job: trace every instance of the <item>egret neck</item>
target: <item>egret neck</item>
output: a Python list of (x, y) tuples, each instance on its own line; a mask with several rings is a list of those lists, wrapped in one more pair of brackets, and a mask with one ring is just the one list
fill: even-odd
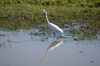
[(46, 15), (46, 19), (48, 23), (49, 24), (50, 24), (49, 20), (47, 16), (47, 12), (45, 10)]

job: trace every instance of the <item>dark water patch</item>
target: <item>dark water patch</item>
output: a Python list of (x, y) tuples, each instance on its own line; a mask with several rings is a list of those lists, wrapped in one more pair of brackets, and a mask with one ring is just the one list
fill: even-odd
[(0, 34), (0, 36), (5, 36), (5, 34)]
[(5, 45), (6, 44), (2, 43), (1, 42), (0, 47), (5, 46)]
[(92, 63), (95, 61), (90, 61)]
[(84, 53), (84, 51), (80, 51), (80, 53)]

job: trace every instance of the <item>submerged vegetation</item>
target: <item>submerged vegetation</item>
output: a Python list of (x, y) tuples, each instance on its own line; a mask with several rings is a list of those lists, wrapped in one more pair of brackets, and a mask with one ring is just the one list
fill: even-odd
[[(85, 36), (90, 35), (91, 37), (91, 33), (93, 35), (97, 35), (98, 32), (100, 28), (100, 0), (0, 0), (0, 29), (5, 30), (15, 30), (21, 28), (30, 28), (37, 27), (37, 25), (44, 24), (46, 23), (45, 14), (45, 13), (40, 10), (44, 9), (48, 12), (48, 16), (49, 20), (55, 24), (56, 24), (62, 28), (64, 28), (64, 24), (75, 23), (87, 23), (87, 26), (81, 26), (86, 29), (88, 30), (83, 33), (88, 35), (83, 35)], [(77, 30), (78, 33), (81, 33), (79, 32), (83, 30), (81, 29), (82, 30)], [(73, 34), (74, 29), (71, 29), (71, 30)]]

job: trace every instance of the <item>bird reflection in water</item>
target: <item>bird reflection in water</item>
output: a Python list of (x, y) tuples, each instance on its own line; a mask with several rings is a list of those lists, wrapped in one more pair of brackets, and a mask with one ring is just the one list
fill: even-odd
[(47, 52), (46, 50), (44, 61), (43, 59), (42, 62), (43, 64), (47, 59), (47, 55), (50, 50), (52, 50), (57, 47), (63, 43), (63, 40), (57, 41), (58, 40), (54, 41), (53, 41), (49, 47), (47, 48)]

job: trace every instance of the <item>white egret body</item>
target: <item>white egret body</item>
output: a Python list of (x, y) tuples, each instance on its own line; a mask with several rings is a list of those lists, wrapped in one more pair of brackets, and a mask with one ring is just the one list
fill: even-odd
[(63, 30), (56, 25), (52, 23), (50, 23), (47, 16), (47, 12), (43, 9), (42, 12), (43, 10), (46, 14), (46, 19), (48, 24), (51, 29), (57, 32), (59, 32), (63, 34)]

